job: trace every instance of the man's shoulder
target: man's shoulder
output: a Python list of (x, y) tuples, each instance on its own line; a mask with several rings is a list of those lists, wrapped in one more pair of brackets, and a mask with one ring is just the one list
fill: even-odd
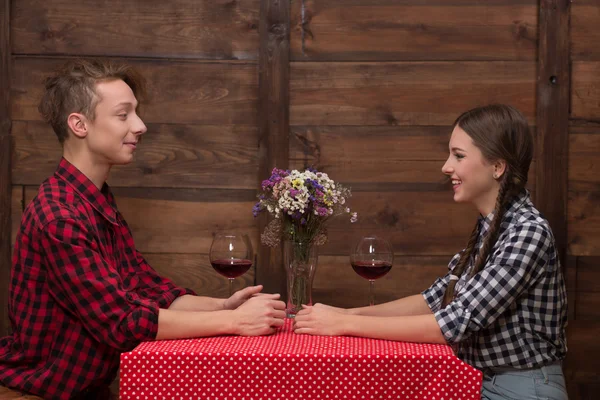
[(41, 184), (36, 195), (26, 208), (24, 214), (25, 218), (29, 217), (34, 219), (37, 223), (43, 226), (52, 221), (61, 219), (78, 218), (81, 216), (81, 199), (77, 192), (68, 184), (64, 180), (60, 179), (55, 176), (51, 176)]

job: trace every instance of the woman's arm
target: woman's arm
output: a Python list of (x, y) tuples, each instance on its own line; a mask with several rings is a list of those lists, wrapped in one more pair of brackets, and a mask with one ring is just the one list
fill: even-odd
[(429, 314), (433, 314), (421, 294), (417, 294), (389, 302), (373, 306), (349, 309), (345, 310), (347, 314), (354, 315), (387, 317), (400, 316), (408, 316)]
[(447, 343), (433, 314), (396, 316), (390, 317), (355, 315), (340, 313), (318, 304), (313, 307), (306, 307), (298, 313), (295, 319), (295, 333), (302, 334), (325, 335), (342, 335), (366, 337), (370, 338), (427, 343)]

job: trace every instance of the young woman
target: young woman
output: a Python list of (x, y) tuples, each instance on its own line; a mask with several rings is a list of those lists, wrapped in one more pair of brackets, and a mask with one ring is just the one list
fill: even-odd
[(472, 203), (480, 214), (465, 249), (454, 256), (449, 263), (449, 272), (420, 294), (372, 307), (343, 309), (317, 304), (298, 313), (295, 320), (295, 332), (319, 335), (351, 335), (393, 340), (451, 344), (461, 359), (484, 372), (482, 399), (567, 399), (561, 364), (566, 352), (565, 328), (567, 324), (566, 291), (553, 236), (548, 223), (533, 205), (525, 187), (533, 152), (532, 140), (525, 117), (516, 109), (503, 105), (490, 105), (465, 112), (455, 121), (449, 145), (449, 157), (441, 170), (452, 180), (455, 201)]

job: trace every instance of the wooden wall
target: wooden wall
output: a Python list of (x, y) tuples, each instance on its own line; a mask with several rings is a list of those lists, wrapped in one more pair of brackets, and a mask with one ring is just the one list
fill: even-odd
[[(351, 270), (347, 256), (360, 235), (374, 233), (389, 238), (397, 254), (392, 272), (375, 284), (378, 303), (421, 291), (445, 270), (449, 258), (464, 245), (476, 215), (468, 206), (453, 204), (451, 191), (440, 171), (446, 156), (451, 124), (459, 113), (472, 107), (493, 102), (512, 103), (527, 115), (541, 150), (530, 171), (530, 191), (552, 216), (551, 221), (566, 250), (563, 264), (568, 280), (570, 316), (569, 353), (565, 369), (571, 399), (589, 399), (600, 387), (600, 262), (600, 71), (600, 5), (597, 0), (582, 0), (569, 4), (568, 0), (362, 0), (128, 1), (4, 0), (5, 17), (0, 22), (0, 85), (10, 88), (10, 99), (0, 100), (0, 189), (0, 204), (12, 205), (12, 244), (24, 205), (34, 196), (39, 183), (54, 170), (61, 150), (52, 131), (42, 123), (36, 109), (43, 77), (67, 58), (80, 55), (113, 57), (137, 65), (149, 80), (151, 100), (142, 113), (148, 128), (134, 164), (113, 170), (110, 180), (120, 208), (131, 226), (138, 247), (157, 270), (206, 295), (225, 295), (227, 284), (209, 265), (207, 255), (213, 233), (235, 228), (251, 234), (258, 254), (258, 266), (239, 280), (238, 288), (256, 281), (274, 292), (284, 287), (278, 255), (258, 244), (258, 235), (266, 220), (254, 220), (251, 213), (258, 185), (272, 167), (318, 167), (354, 190), (350, 206), (359, 213), (359, 224), (338, 220), (331, 225), (329, 243), (322, 248), (313, 299), (341, 306), (366, 305), (369, 285)], [(7, 240), (3, 237), (0, 288), (8, 286)], [(548, 89), (546, 74), (560, 77)], [(569, 62), (562, 66), (558, 51), (565, 51)], [(0, 329), (9, 329), (4, 313)], [(552, 147), (564, 139), (567, 146)], [(0, 222), (10, 221), (4, 211)]]

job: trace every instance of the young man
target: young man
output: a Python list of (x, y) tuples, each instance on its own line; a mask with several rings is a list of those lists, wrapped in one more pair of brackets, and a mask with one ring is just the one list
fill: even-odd
[(54, 130), (63, 147), (63, 156), (55, 173), (41, 185), (38, 194), (25, 210), (14, 253), (9, 296), (9, 311), (13, 334), (0, 340), (0, 384), (49, 399), (108, 398), (108, 385), (115, 379), (121, 352), (129, 351), (142, 341), (228, 334), (251, 335), (267, 335), (283, 324), (285, 306), (278, 295), (259, 294), (261, 286), (250, 287), (236, 293), (227, 299), (200, 297), (160, 276), (150, 267), (136, 248), (129, 228), (119, 212), (106, 180), (112, 166), (130, 163), (146, 127), (137, 114), (138, 100), (144, 93), (143, 79), (132, 68), (99, 61), (72, 61), (47, 81), (39, 110)]

